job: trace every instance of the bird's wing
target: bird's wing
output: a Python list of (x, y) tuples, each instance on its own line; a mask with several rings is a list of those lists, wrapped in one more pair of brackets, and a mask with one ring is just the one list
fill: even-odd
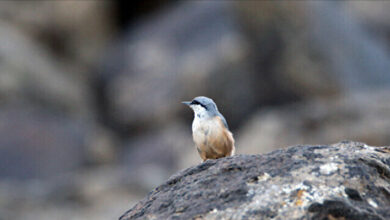
[(221, 119), (221, 120), (226, 128), (229, 129), (228, 125), (226, 120), (222, 114), (218, 113), (218, 115)]

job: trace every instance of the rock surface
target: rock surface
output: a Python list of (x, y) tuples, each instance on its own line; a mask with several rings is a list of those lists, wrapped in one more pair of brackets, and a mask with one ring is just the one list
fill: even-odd
[(390, 219), (390, 149), (386, 147), (373, 147), (361, 143), (344, 141), (333, 145), (313, 146), (296, 146), (281, 150), (277, 150), (265, 155), (242, 155), (214, 160), (210, 160), (180, 172), (148, 194), (145, 198), (122, 216), (119, 220), (139, 219), (287, 219)]

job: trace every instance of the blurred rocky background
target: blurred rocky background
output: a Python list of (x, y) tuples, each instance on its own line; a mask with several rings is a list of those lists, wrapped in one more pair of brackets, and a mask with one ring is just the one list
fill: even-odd
[(128, 4), (124, 1), (68, 1), (0, 1), (0, 219), (116, 219), (154, 187), (160, 184), (175, 172), (200, 162), (192, 143), (191, 132), (192, 112), (180, 103), (199, 95), (212, 96), (227, 119), (236, 139), (238, 154), (257, 154), (294, 144), (329, 144), (346, 139), (364, 142), (370, 145), (390, 145), (390, 3), (385, 1), (372, 2), (360, 1), (335, 2), (331, 1), (296, 1), (282, 2), (260, 1), (136, 1)]

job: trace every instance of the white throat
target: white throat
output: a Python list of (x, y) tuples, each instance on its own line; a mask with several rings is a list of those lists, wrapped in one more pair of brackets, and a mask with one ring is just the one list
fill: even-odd
[(194, 113), (194, 120), (203, 120), (208, 118), (209, 116), (209, 115), (206, 109), (203, 107), (199, 105), (192, 105), (191, 108), (193, 109)]

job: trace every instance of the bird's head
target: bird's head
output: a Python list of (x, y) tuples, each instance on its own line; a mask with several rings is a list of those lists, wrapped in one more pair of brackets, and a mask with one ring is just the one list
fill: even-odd
[(216, 105), (214, 101), (211, 99), (207, 97), (203, 96), (197, 96), (199, 97), (195, 97), (192, 101), (186, 101), (181, 103), (188, 105), (194, 112), (195, 114), (195, 116), (202, 117), (211, 117), (218, 113), (218, 110)]

